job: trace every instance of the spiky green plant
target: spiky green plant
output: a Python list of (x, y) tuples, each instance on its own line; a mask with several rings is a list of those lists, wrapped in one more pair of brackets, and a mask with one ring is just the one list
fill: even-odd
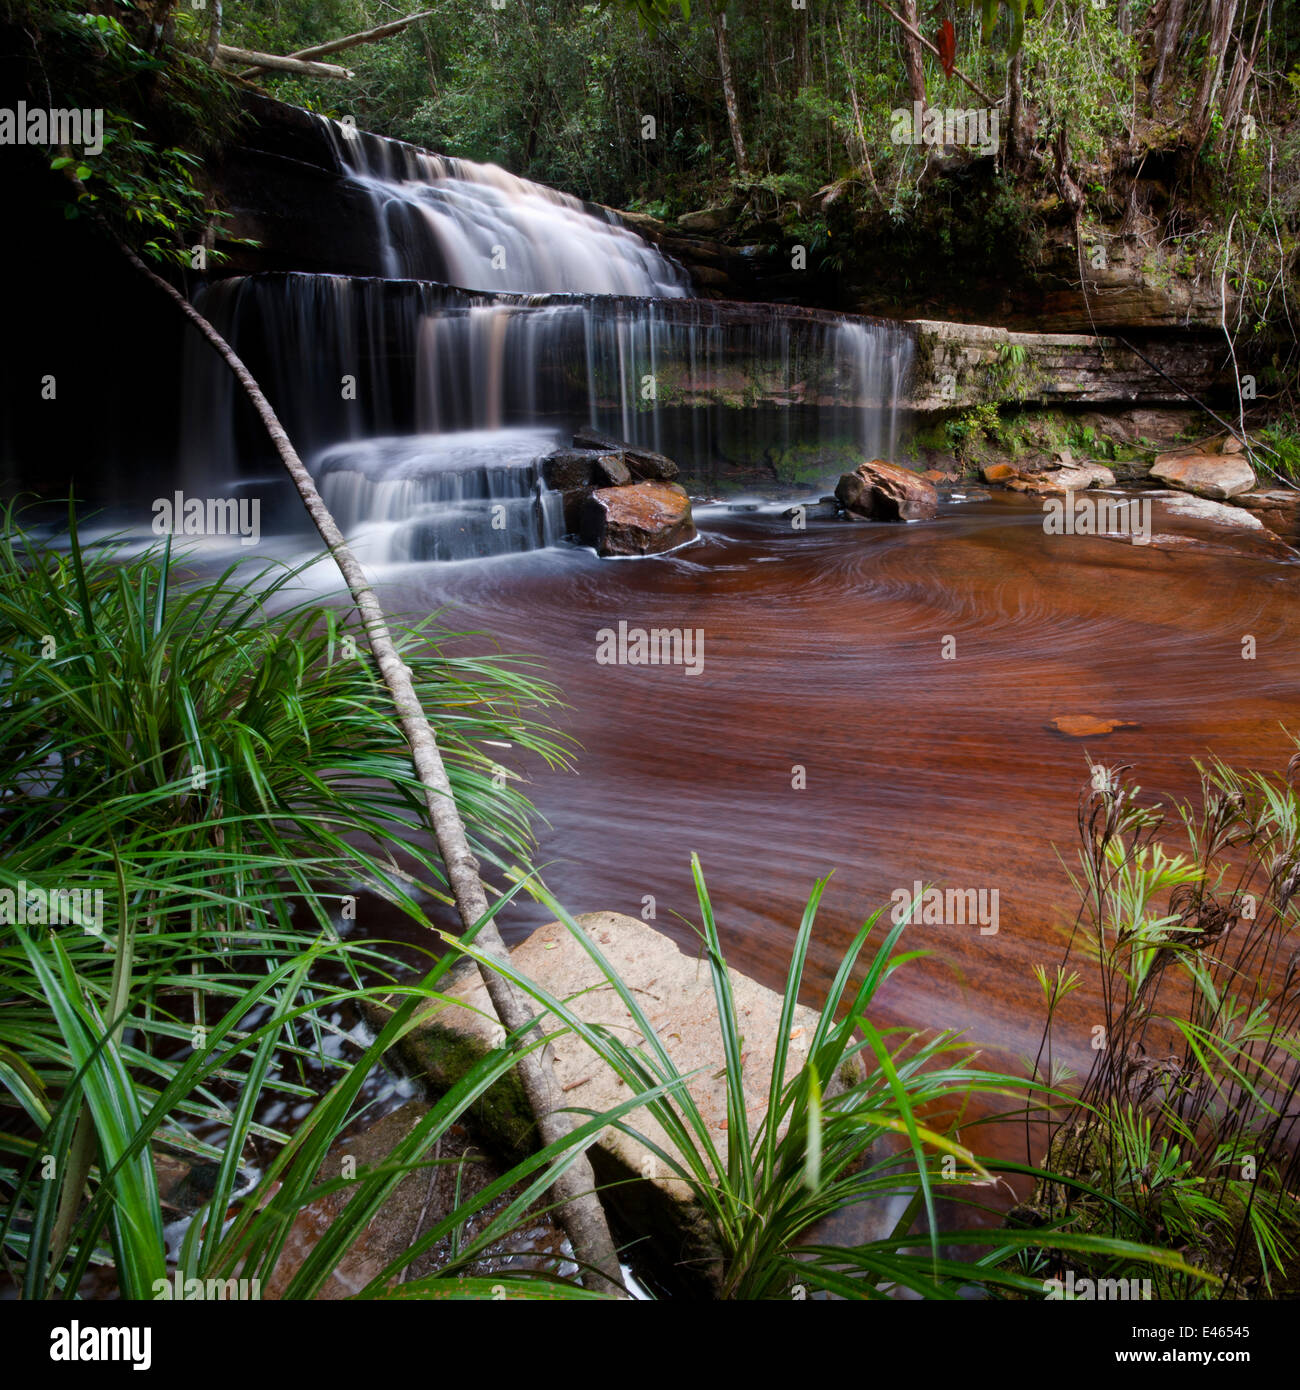
[[(1293, 1287), (1300, 1209), (1296, 1196), (1295, 1100), (1300, 1087), (1300, 976), (1295, 961), (1297, 887), (1300, 883), (1300, 799), (1292, 782), (1300, 761), (1293, 758), (1286, 780), (1236, 772), (1219, 761), (1201, 768), (1199, 797), (1176, 808), (1187, 850), (1172, 853), (1163, 843), (1166, 812), (1142, 799), (1126, 768), (1098, 767), (1079, 804), (1080, 871), (1072, 877), (1082, 905), (1069, 950), (1091, 964), (1104, 1042), (1072, 1105), (1059, 1118), (1046, 1162), (1112, 1199), (1102, 1204), (1077, 1189), (1045, 1187), (1038, 1204), (1052, 1214), (1069, 1212), (1089, 1229), (1175, 1246), (1221, 1278), (1231, 1296), (1268, 1296)], [(1194, 1297), (1210, 1292), (1209, 1286), (1154, 1269), (1145, 1273), (1169, 1296)], [(1049, 1051), (1056, 1019), (1049, 1017), (1043, 1049)]]
[[(95, 1233), (106, 1222), (119, 1286), (135, 1297), (157, 1276), (163, 1252), (149, 1144), (218, 1157), (229, 1150), (195, 1138), (196, 1119), (219, 1119), (238, 1140), (219, 1171), (214, 1210), (230, 1198), (245, 1137), (283, 1144), (289, 1137), (256, 1122), (256, 1108), (268, 1089), (302, 1097), (307, 1060), (325, 1061), (331, 1009), (348, 1000), (309, 969), (324, 953), (333, 965), (391, 974), (391, 953), (347, 947), (337, 939), (342, 905), (367, 888), (422, 924), (428, 895), (440, 896), (441, 866), (419, 832), (424, 802), (380, 680), (345, 629), (346, 615), (323, 605), (294, 605), (270, 619), (267, 604), (284, 601), (295, 570), (248, 569), (189, 583), (166, 547), (128, 560), (110, 548), (84, 548), (73, 520), (65, 545), (37, 544), (9, 514), (0, 546), (0, 655), (6, 717), (0, 723), (0, 1081), (9, 1096), (0, 1130), (8, 1208), (3, 1224), (3, 1255), (28, 1296), (73, 1291), (87, 1260), (110, 1258)], [(528, 851), (527, 801), (501, 782), (489, 740), (559, 761), (565, 752), (528, 712), (555, 696), (514, 662), (449, 656), (445, 634), (424, 623), (402, 634), (403, 653), (442, 742), (458, 800), (480, 854), (498, 863)], [(275, 1029), (246, 1021), (255, 1008), (271, 1009)]]
[[(881, 914), (863, 924), (837, 970), (801, 1064), (787, 1081), (791, 1033), (824, 880), (814, 886), (797, 929), (767, 1085), (767, 1105), (757, 1124), (751, 1124), (745, 1090), (743, 1030), (699, 858), (692, 857), (703, 939), (714, 987), (727, 1092), (727, 1146), (722, 1153), (681, 1072), (638, 1001), (590, 936), (540, 884), (525, 885), (563, 923), (617, 993), (645, 1042), (632, 1047), (613, 1030), (586, 1022), (571, 1002), (556, 998), (510, 967), (501, 968), (561, 1026), (573, 1030), (634, 1092), (656, 1095), (645, 1107), (668, 1136), (668, 1148), (654, 1140), (632, 1114), (614, 1123), (653, 1152), (668, 1173), (686, 1182), (711, 1226), (722, 1253), (723, 1271), (717, 1294), (728, 1299), (788, 1298), (799, 1289), (855, 1299), (888, 1298), (905, 1288), (925, 1298), (954, 1299), (976, 1289), (1044, 1297), (1043, 1281), (1010, 1267), (1013, 1256), (1031, 1249), (1071, 1250), (1132, 1265), (1160, 1265), (1192, 1280), (1203, 1277), (1179, 1253), (1151, 1244), (1084, 1230), (1068, 1215), (1035, 1231), (941, 1228), (937, 1198), (985, 1209), (981, 1194), (1003, 1172), (1055, 1178), (1026, 1165), (979, 1158), (956, 1134), (974, 1101), (1009, 1103), (1019, 1112), (1059, 1097), (1033, 1080), (979, 1067), (973, 1050), (952, 1033), (876, 1027), (869, 1016), (882, 983), (924, 952), (901, 949), (910, 911), (884, 934), (866, 960), (861, 959)], [(887, 1237), (850, 1247), (810, 1243), (821, 1221), (870, 1202), (890, 1202), (901, 1213)], [(970, 1259), (952, 1259), (945, 1246), (969, 1247)]]

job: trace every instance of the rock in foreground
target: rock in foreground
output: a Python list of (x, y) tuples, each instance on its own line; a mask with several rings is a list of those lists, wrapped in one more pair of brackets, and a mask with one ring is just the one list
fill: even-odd
[[(576, 917), (576, 922), (633, 994), (680, 1073), (689, 1076), (688, 1088), (723, 1164), (727, 1161), (728, 1129), (727, 1090), (719, 1021), (709, 965), (638, 919), (602, 911)], [(704, 1293), (715, 1294), (720, 1259), (704, 1215), (688, 1185), (674, 1176), (649, 1145), (674, 1153), (675, 1143), (654, 1117), (641, 1108), (624, 1117), (650, 1144), (612, 1128), (604, 1130), (589, 1153), (605, 1200), (617, 1209), (625, 1228), (648, 1240), (661, 1261)], [(450, 1002), (432, 1004), (398, 1046), (408, 1065), (431, 1080), (436, 1090), (449, 1089), (502, 1035), (478, 974), (468, 972), (443, 990)], [(630, 1012), (578, 940), (559, 922), (539, 928), (511, 951), (513, 965), (552, 995), (569, 1001), (576, 1014), (634, 1045), (643, 1038)], [(780, 995), (731, 969), (730, 979), (744, 1044), (742, 1078), (752, 1123), (756, 1124), (765, 1107), (782, 1004)], [(574, 1033), (564, 1032), (554, 1038), (555, 1076), (572, 1106), (599, 1113), (628, 1100), (628, 1088)], [(489, 1139), (508, 1152), (531, 1146), (531, 1122), (516, 1078), (511, 1073), (488, 1092), (471, 1116)], [(784, 1079), (791, 1081), (805, 1063), (818, 1020), (814, 1010), (799, 1005), (792, 1020)], [(828, 1096), (857, 1081), (861, 1064), (845, 1063), (844, 1075), (822, 1079)]]
[(876, 521), (894, 522), (932, 519), (938, 512), (938, 494), (934, 485), (919, 474), (877, 459), (860, 465), (852, 472), (841, 476), (834, 495), (849, 515)]
[(1104, 465), (1090, 463), (1078, 464), (1068, 463), (1058, 468), (1024, 475), (1010, 480), (1006, 485), (1012, 489), (1037, 495), (1058, 495), (1086, 490), (1093, 487), (1111, 488), (1115, 486), (1116, 480), (1112, 471)]
[(580, 522), (580, 535), (583, 543), (593, 546), (601, 556), (641, 556), (662, 553), (694, 540), (697, 534), (693, 521), (690, 501), (684, 489), (673, 483), (643, 482), (627, 486), (596, 489), (583, 501)]

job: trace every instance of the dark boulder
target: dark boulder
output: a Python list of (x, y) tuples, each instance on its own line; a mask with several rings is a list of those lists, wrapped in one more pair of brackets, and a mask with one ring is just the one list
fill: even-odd
[(596, 466), (602, 455), (597, 449), (576, 448), (558, 451), (543, 461), (542, 475), (548, 487), (560, 491), (594, 485), (597, 481)]
[(623, 441), (593, 427), (583, 426), (574, 435), (574, 447), (621, 454), (633, 478), (638, 481), (670, 481), (676, 478), (679, 472), (678, 466), (669, 458), (645, 447)]

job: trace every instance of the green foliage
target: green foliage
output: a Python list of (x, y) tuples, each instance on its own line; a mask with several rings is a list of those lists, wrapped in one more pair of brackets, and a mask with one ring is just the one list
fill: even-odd
[[(9, 517), (0, 549), (0, 661), (6, 676), (6, 718), (0, 729), (0, 888), (9, 895), (0, 928), (0, 1109), (0, 1182), (7, 1199), (0, 1244), (27, 1297), (73, 1296), (89, 1264), (111, 1264), (122, 1295), (147, 1298), (166, 1267), (153, 1154), (194, 1154), (218, 1165), (208, 1213), (225, 1212), (251, 1149), (273, 1157), (256, 1201), (233, 1226), (196, 1219), (180, 1259), (187, 1278), (234, 1271), (269, 1278), (297, 1209), (316, 1195), (323, 1152), (357, 1113), (361, 1085), (410, 1015), (402, 1012), (353, 1067), (340, 1053), (350, 1047), (340, 1015), (366, 997), (398, 967), (390, 949), (340, 939), (339, 901), (369, 889), (420, 925), (443, 872), (419, 827), (428, 815), (384, 687), (332, 608), (295, 605), (268, 619), (297, 573), (245, 572), (189, 585), (167, 550), (130, 558), (80, 544), (74, 527), (65, 549), (33, 542)], [(441, 648), (451, 637), (424, 623), (399, 635), (421, 699), (439, 733), (458, 801), (482, 857), (515, 860), (528, 850), (527, 805), (515, 790), (498, 788), (484, 740), (503, 741), (554, 761), (564, 752), (526, 712), (553, 695), (509, 661), (451, 657)], [(498, 1052), (435, 1110), (410, 1141), (408, 1171), (511, 1060)], [(311, 1073), (341, 1076), (291, 1136), (264, 1119), (266, 1100), (312, 1098)], [(100, 894), (98, 910), (77, 906), (63, 925), (17, 911), (17, 899), (54, 902), (66, 892)], [(363, 1200), (330, 1238), (339, 1253), (362, 1229)], [(388, 1172), (358, 1180), (363, 1193), (388, 1191)], [(450, 956), (410, 996), (428, 999)], [(520, 1215), (514, 1204), (491, 1224), (499, 1237)], [(302, 1288), (318, 1288), (330, 1265), (299, 1276)], [(465, 1205), (462, 1221), (501, 1189)], [(456, 1257), (473, 1259), (482, 1231)]]
[[(719, 1021), (727, 1100), (726, 1152), (723, 1156), (687, 1084), (637, 998), (606, 961), (593, 940), (543, 888), (529, 890), (553, 912), (619, 995), (644, 1043), (631, 1047), (616, 1030), (592, 1025), (509, 966), (501, 969), (620, 1076), (630, 1091), (653, 1096), (645, 1107), (667, 1134), (671, 1149), (657, 1143), (629, 1113), (615, 1125), (648, 1147), (664, 1170), (685, 1182), (706, 1214), (724, 1259), (720, 1295), (730, 1299), (788, 1299), (796, 1287), (853, 1299), (890, 1298), (901, 1287), (927, 1298), (950, 1299), (976, 1287), (1042, 1296), (1042, 1283), (1005, 1268), (1009, 1255), (1028, 1248), (1083, 1249), (1121, 1260), (1159, 1263), (1193, 1280), (1197, 1275), (1180, 1256), (1145, 1245), (1074, 1231), (1069, 1221), (1031, 1233), (940, 1230), (937, 1197), (980, 1207), (978, 1192), (1003, 1165), (979, 1158), (957, 1135), (965, 1111), (978, 1098), (1008, 1101), (1024, 1110), (1035, 1088), (1010, 1075), (979, 1067), (971, 1050), (951, 1031), (921, 1036), (913, 1028), (878, 1029), (869, 1018), (877, 993), (894, 973), (924, 953), (901, 949), (910, 909), (864, 954), (881, 920), (878, 912), (863, 924), (841, 962), (810, 1038), (792, 1027), (825, 879), (814, 886), (796, 931), (770, 1072), (757, 1080), (767, 1103), (751, 1121), (753, 1080), (747, 1081), (742, 1017), (737, 1009), (712, 905), (697, 856), (693, 858), (702, 952), (707, 956)], [(889, 1237), (848, 1247), (808, 1244), (807, 1236), (829, 1218), (873, 1200), (902, 1213)], [(944, 1258), (940, 1243), (972, 1246), (969, 1262)]]
[(985, 401), (946, 423), (945, 433), (950, 451), (964, 466), (978, 462), (982, 443), (997, 437), (1000, 427), (1000, 416), (996, 401)]
[[(212, 224), (221, 216), (202, 189), (201, 158), (235, 129), (236, 111), (232, 87), (199, 54), (204, 35), (198, 12), (180, 8), (164, 28), (171, 38), (166, 40), (143, 8), (124, 4), (112, 6), (113, 12), (90, 12), (75, 0), (30, 0), (5, 6), (5, 18), (24, 32), (20, 53), (30, 65), (25, 77), (31, 104), (104, 111), (103, 149), (96, 154), (49, 149), (47, 167), (68, 179), (62, 190), (64, 214), (71, 219), (92, 211), (147, 259), (190, 267), (193, 246), (210, 244)], [(208, 251), (209, 259), (220, 260), (220, 253)]]
[[(1300, 828), (1300, 799), (1291, 784), (1215, 764), (1201, 769), (1199, 801), (1177, 808), (1188, 851), (1171, 854), (1160, 840), (1164, 810), (1144, 803), (1119, 769), (1098, 768), (1080, 806), (1080, 873), (1073, 879), (1082, 905), (1071, 946), (1093, 965), (1104, 1012), (1104, 1043), (1078, 1096), (1054, 1134), (1046, 1166), (1071, 1176), (1086, 1190), (1039, 1189), (1036, 1216), (1047, 1220), (1069, 1210), (1085, 1229), (1128, 1239), (1172, 1244), (1224, 1281), (1229, 1297), (1294, 1296), (1293, 1262), (1300, 1237), (1300, 1206), (1293, 1195), (1293, 1098), (1300, 1087), (1300, 1048), (1291, 1025), (1297, 1009), (1297, 979), (1285, 962), (1293, 955), (1296, 929), (1295, 854)], [(1213, 1287), (1156, 1266), (1147, 1271), (1163, 1297), (1210, 1297)], [(1051, 1007), (1040, 1060), (1046, 1081), (1058, 1082), (1051, 1057), (1055, 1009)], [(1102, 1265), (1088, 1271), (1110, 1277), (1113, 1271)]]
[(1137, 40), (1124, 34), (1110, 13), (1087, 5), (1054, 6), (1027, 32), (1024, 48), (1025, 96), (1037, 112), (1037, 138), (1050, 142), (1062, 130), (1067, 134), (1072, 157), (1083, 164), (1099, 160), (1106, 143), (1127, 133), (1131, 117), (1134, 86), (1141, 61)]

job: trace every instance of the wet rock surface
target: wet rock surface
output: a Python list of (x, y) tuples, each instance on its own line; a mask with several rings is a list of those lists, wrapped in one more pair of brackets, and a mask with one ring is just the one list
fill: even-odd
[(836, 489), (836, 497), (848, 515), (875, 521), (895, 522), (933, 519), (938, 513), (938, 494), (935, 485), (920, 474), (876, 459), (859, 465), (853, 472), (842, 475)]
[(1096, 487), (1109, 488), (1115, 486), (1116, 479), (1113, 472), (1104, 465), (1092, 463), (1079, 464), (1069, 463), (1054, 469), (1029, 473), (1009, 479), (1005, 485), (1013, 490), (1027, 492), (1036, 495), (1050, 495), (1081, 491)]
[(596, 489), (582, 501), (579, 537), (603, 556), (645, 556), (670, 550), (697, 538), (689, 498), (682, 487), (669, 483), (643, 482), (626, 486)]
[(576, 448), (593, 449), (605, 455), (616, 455), (623, 461), (633, 478), (639, 481), (673, 481), (680, 472), (676, 463), (664, 455), (639, 445), (620, 440), (592, 427), (583, 427), (575, 432), (574, 443)]
[(1236, 495), (1232, 500), (1233, 505), (1246, 511), (1288, 544), (1293, 546), (1300, 543), (1300, 491), (1286, 488), (1249, 492)]

